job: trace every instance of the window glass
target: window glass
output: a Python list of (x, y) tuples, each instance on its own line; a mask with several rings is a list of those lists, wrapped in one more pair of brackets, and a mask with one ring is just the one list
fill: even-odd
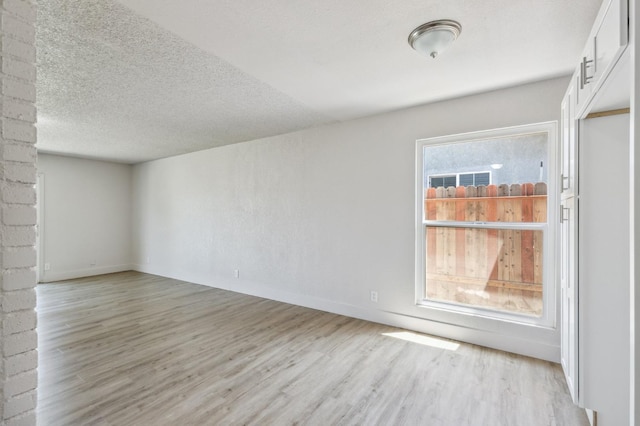
[(455, 143), (423, 145), (422, 180), (424, 187), (423, 210), (424, 254), (422, 292), (425, 301), (450, 304), (533, 317), (542, 317), (544, 301), (544, 245), (548, 212), (547, 195), (548, 132), (515, 135)]

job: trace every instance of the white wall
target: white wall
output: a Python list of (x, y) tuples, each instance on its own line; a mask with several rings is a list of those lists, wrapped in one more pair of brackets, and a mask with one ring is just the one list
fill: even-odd
[[(519, 329), (503, 323), (485, 323), (486, 331), (481, 331), (477, 319), (463, 318), (461, 327), (425, 319), (430, 317), (426, 309), (415, 306), (415, 146), (416, 139), (559, 119), (559, 105), (569, 80), (561, 78), (313, 129), (179, 156), (134, 166), (133, 183), (134, 259), (138, 270), (405, 327), (558, 361), (559, 357), (559, 331), (532, 327), (524, 336)], [(379, 291), (379, 303), (369, 302), (369, 290)], [(240, 269), (240, 279), (234, 279), (234, 269)]]
[(52, 155), (38, 154), (38, 172), (44, 176), (44, 188), (39, 192), (45, 196), (40, 201), (41, 233), (41, 264), (50, 264), (50, 269), (43, 271), (40, 280), (45, 282), (120, 271), (131, 269), (131, 183), (132, 167), (127, 165)]

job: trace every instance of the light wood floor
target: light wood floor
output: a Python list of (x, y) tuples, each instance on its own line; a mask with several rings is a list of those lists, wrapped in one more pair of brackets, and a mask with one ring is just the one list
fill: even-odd
[(483, 425), (589, 425), (582, 411), (571, 403), (559, 365), (465, 344), (453, 351), (401, 340), (383, 335), (403, 330), (286, 304), (139, 273), (129, 272), (38, 286), (39, 378), (38, 425), (293, 425)]

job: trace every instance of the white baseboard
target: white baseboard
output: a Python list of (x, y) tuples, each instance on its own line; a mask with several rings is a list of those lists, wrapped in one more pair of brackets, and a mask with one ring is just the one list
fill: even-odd
[(442, 337), (545, 360), (558, 363), (560, 359), (560, 350), (559, 346), (535, 342), (512, 336), (474, 329), (376, 309), (348, 304), (270, 288), (258, 283), (230, 278), (224, 279), (199, 276), (198, 274), (182, 273), (177, 274), (172, 271), (164, 271), (156, 265), (146, 265), (134, 264), (132, 269), (137, 271), (207, 286), (296, 305), (410, 330)]
[(40, 282), (45, 283), (86, 277), (91, 276), (127, 271), (135, 269), (133, 264), (122, 264), (120, 265), (114, 265), (95, 267), (83, 269), (59, 271), (44, 271), (44, 275), (40, 277)]

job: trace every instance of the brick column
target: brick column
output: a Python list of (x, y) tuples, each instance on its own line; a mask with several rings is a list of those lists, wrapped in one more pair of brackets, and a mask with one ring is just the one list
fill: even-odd
[(0, 346), (1, 351), (0, 374), (0, 425), (36, 425), (35, 409), (37, 400), (37, 374), (36, 295), (35, 291), (36, 279), (36, 208), (36, 133), (35, 124), (36, 118), (35, 97), (36, 63), (35, 42), (36, 8), (35, 0), (0, 0), (0, 54), (1, 62), (0, 75), (1, 83), (0, 106), (0, 242), (0, 317), (1, 323)]

